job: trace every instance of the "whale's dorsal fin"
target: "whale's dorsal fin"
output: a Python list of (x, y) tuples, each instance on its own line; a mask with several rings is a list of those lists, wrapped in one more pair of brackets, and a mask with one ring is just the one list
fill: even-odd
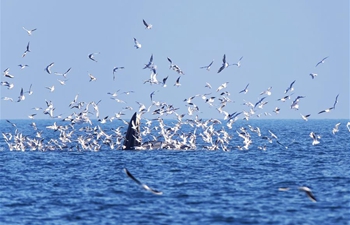
[(141, 146), (140, 126), (140, 122), (136, 112), (135, 112), (130, 121), (124, 141), (123, 145), (123, 149), (128, 150), (134, 150), (135, 148), (136, 147)]

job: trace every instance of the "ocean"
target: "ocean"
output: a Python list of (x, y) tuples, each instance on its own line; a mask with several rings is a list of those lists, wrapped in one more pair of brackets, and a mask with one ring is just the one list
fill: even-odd
[[(0, 128), (3, 136), (0, 140), (0, 224), (209, 224), (350, 224), (350, 133), (346, 126), (348, 120), (257, 120), (236, 121), (230, 130), (223, 121), (213, 124), (213, 143), (220, 143), (217, 149), (209, 148), (202, 135), (208, 128), (189, 125), (182, 125), (173, 138), (182, 141), (184, 136), (189, 138), (191, 134), (196, 136), (196, 148), (185, 150), (164, 149), (150, 150), (119, 150), (115, 135), (117, 126), (122, 134), (126, 131), (126, 126), (122, 121), (116, 120), (111, 123), (101, 124), (94, 120), (89, 129), (84, 129), (84, 125), (67, 126), (65, 133), (73, 131), (68, 141), (62, 138), (62, 132), (45, 128), (54, 123), (66, 125), (69, 123), (56, 120), (35, 120), (37, 131), (31, 126), (32, 120), (10, 120), (15, 126), (4, 120), (0, 120)], [(35, 139), (40, 130), (42, 149), (26, 147), (16, 150), (15, 146), (15, 135), (25, 142)], [(139, 185), (126, 175), (124, 167), (141, 182), (154, 189), (161, 191), (163, 195), (155, 195)], [(156, 137), (160, 134), (155, 120), (149, 136)], [(308, 187), (317, 201), (312, 201), (300, 187)], [(79, 141), (79, 137), (89, 141), (91, 148), (84, 149)], [(107, 136), (113, 136), (114, 146), (104, 140)], [(93, 132), (99, 133), (102, 129), (106, 134), (97, 139)], [(169, 130), (177, 121), (165, 121)], [(314, 143), (310, 135), (313, 131), (319, 143)], [(243, 133), (249, 140), (249, 145), (245, 148)], [(340, 123), (338, 132), (332, 133), (336, 123)], [(229, 137), (225, 139), (223, 133), (227, 133)], [(146, 134), (142, 140), (148, 140)], [(11, 139), (5, 142), (12, 135)]]

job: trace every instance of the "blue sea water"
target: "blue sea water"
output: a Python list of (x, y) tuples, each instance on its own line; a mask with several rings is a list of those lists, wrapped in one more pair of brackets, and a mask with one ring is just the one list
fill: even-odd
[[(0, 224), (350, 224), (350, 133), (347, 129), (345, 120), (310, 120), (306, 122), (301, 120), (252, 120), (248, 122), (237, 121), (232, 129), (224, 128), (233, 137), (230, 141), (228, 151), (217, 150), (213, 151), (198, 147), (196, 150), (153, 150), (131, 151), (111, 149), (104, 146), (98, 151), (71, 149), (39, 151), (27, 149), (23, 151), (10, 150), (4, 139), (0, 137)], [(13, 120), (17, 128), (1, 119), (0, 124), (1, 132), (15, 134), (16, 129), (25, 136), (35, 137), (35, 133), (30, 125), (31, 120)], [(262, 137), (251, 131), (252, 143), (248, 150), (240, 150), (235, 147), (243, 143), (237, 132), (241, 126), (248, 130), (248, 125), (261, 128)], [(46, 144), (52, 139), (58, 139), (59, 134), (43, 128), (53, 124), (52, 120), (36, 121), (38, 129), (44, 130), (43, 134)], [(162, 191), (164, 195), (155, 195), (139, 186), (122, 171), (126, 167), (134, 176), (152, 188)], [(297, 190), (301, 186), (308, 186), (318, 201), (313, 203), (304, 192)], [(321, 136), (319, 145), (312, 145), (312, 140), (309, 136), (310, 132), (315, 132)], [(262, 138), (269, 135), (269, 130), (278, 136), (279, 145), (274, 139), (271, 143)], [(99, 124), (106, 132), (122, 124)], [(338, 133), (333, 134), (332, 129), (337, 122), (341, 123)], [(289, 187), (289, 191), (278, 191), (282, 187)], [(202, 146), (201, 139), (197, 134), (198, 146)], [(265, 144), (266, 150), (258, 149)], [(183, 127), (184, 132), (192, 127)], [(219, 130), (222, 125), (216, 125)]]

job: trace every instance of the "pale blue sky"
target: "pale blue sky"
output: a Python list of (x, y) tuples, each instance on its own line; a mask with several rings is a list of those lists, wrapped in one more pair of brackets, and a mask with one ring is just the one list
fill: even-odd
[[(255, 103), (262, 97), (260, 93), (272, 86), (272, 95), (265, 99), (269, 103), (255, 113), (262, 115), (267, 111), (273, 115), (261, 118), (300, 118), (300, 114), (311, 114), (311, 118), (317, 119), (328, 118), (349, 118), (349, 0), (329, 1), (281, 1), (277, 0), (263, 1), (69, 1), (31, 1), (1, 0), (1, 72), (10, 67), (10, 73), (16, 77), (12, 79), (1, 76), (1, 81), (8, 81), (16, 85), (11, 91), (1, 85), (1, 97), (12, 97), (14, 102), (0, 100), (1, 119), (27, 118), (31, 113), (37, 113), (36, 118), (50, 118), (41, 111), (33, 111), (33, 107), (46, 107), (45, 100), (51, 100), (55, 107), (55, 115), (69, 116), (74, 110), (67, 107), (78, 93), (78, 101), (90, 102), (102, 100), (99, 105), (101, 117), (112, 116), (127, 106), (133, 107), (134, 111), (125, 111), (125, 118), (129, 118), (133, 112), (138, 110), (137, 100), (147, 106), (151, 104), (149, 94), (155, 90), (154, 100), (168, 103), (179, 109), (178, 113), (187, 113), (187, 108), (184, 99), (197, 94), (211, 93), (216, 99), (212, 108), (199, 97), (192, 100), (200, 108), (199, 117), (221, 119), (225, 116), (217, 111), (220, 95), (216, 90), (223, 82), (229, 82), (225, 91), (229, 91), (232, 102), (226, 105), (225, 110), (229, 113), (250, 109), (242, 104), (246, 101)], [(154, 57), (154, 62), (157, 66), (158, 80), (168, 76), (167, 87), (142, 83), (150, 77), (150, 70), (142, 69), (152, 53)], [(61, 86), (57, 80), (63, 77), (46, 73), (44, 68), (52, 62), (55, 63), (51, 70), (62, 73), (72, 66), (65, 86)], [(168, 56), (186, 73), (180, 79), (181, 86), (175, 88), (174, 84), (179, 75), (169, 68)], [(283, 103), (276, 100), (285, 96), (284, 91), (294, 79), (294, 93), (289, 101)], [(218, 73), (224, 53), (229, 63), (236, 63), (242, 55), (241, 67), (231, 66)], [(33, 93), (23, 101), (17, 102), (20, 89), (28, 90), (31, 83)], [(299, 95), (307, 97), (300, 100), (300, 110), (290, 110), (291, 102)], [(120, 89), (118, 98), (125, 100), (125, 104), (112, 100), (106, 92), (114, 92)], [(332, 106), (338, 93), (339, 97), (336, 109), (328, 113), (316, 114), (320, 111)], [(114, 82), (112, 72), (114, 66), (125, 66), (124, 70), (118, 71)], [(210, 63), (214, 59), (212, 68), (209, 72), (199, 67)], [(97, 63), (88, 59), (88, 53), (101, 52), (95, 56)], [(150, 30), (146, 30), (142, 22), (143, 18), (154, 27)], [(142, 45), (141, 49), (135, 49), (133, 41), (134, 36)], [(21, 27), (36, 29), (30, 37)], [(249, 90), (248, 94), (237, 94), (249, 83)], [(30, 41), (30, 52), (22, 59), (28, 41)], [(88, 71), (98, 79), (94, 82), (89, 82)], [(316, 63), (328, 56), (326, 62), (315, 68)], [(313, 81), (309, 76), (310, 72), (319, 74)], [(55, 91), (51, 93), (46, 87), (55, 85)], [(29, 64), (27, 68), (21, 70), (18, 64)], [(277, 116), (273, 111), (276, 106), (281, 109)], [(207, 81), (213, 86), (211, 90), (205, 87)], [(120, 94), (125, 91), (134, 91), (131, 95)]]

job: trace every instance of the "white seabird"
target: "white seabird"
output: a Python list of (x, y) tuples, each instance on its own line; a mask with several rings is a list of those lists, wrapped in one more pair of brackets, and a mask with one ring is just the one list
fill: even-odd
[(94, 55), (96, 54), (100, 54), (100, 52), (95, 52), (97, 53), (92, 53), (88, 55), (88, 58), (93, 61), (97, 62), (97, 60), (95, 60)]
[(210, 69), (214, 61), (213, 59), (209, 65), (200, 67), (200, 69), (207, 69), (205, 70), (210, 71)]
[(152, 24), (148, 24), (143, 18), (143, 24), (145, 25), (145, 29), (151, 29), (152, 28)]
[(124, 171), (129, 178), (130, 178), (143, 188), (148, 191), (149, 191), (154, 194), (158, 195), (162, 195), (163, 193), (163, 192), (150, 188), (149, 186), (141, 182), (137, 179), (125, 168), (124, 167)]
[(51, 69), (54, 65), (54, 62), (53, 62), (49, 64), (45, 69), (47, 73), (51, 74)]
[(219, 69), (217, 73), (219, 73), (224, 69), (228, 67), (229, 65), (226, 61), (226, 55), (224, 54), (222, 61), (223, 61), (222, 65)]
[(297, 188), (301, 191), (305, 192), (307, 196), (308, 196), (311, 201), (316, 202), (317, 202), (317, 201), (312, 192), (311, 193), (311, 189), (305, 186)]
[(62, 75), (65, 79), (67, 75), (70, 71), (71, 69), (71, 66), (66, 72), (62, 74), (57, 72), (55, 72), (55, 75)]
[(153, 69), (153, 53), (150, 57), (149, 62), (146, 64), (145, 65), (143, 69), (150, 68), (148, 69)]
[(249, 82), (244, 89), (239, 92), (240, 93), (244, 93), (245, 95), (248, 91)]
[(25, 57), (28, 52), (30, 52), (30, 43), (29, 41), (26, 47), (26, 49), (22, 55), (22, 58)]
[(323, 64), (328, 57), (328, 56), (322, 59), (322, 60), (317, 63), (315, 67), (317, 67), (319, 64)]
[(237, 63), (232, 64), (232, 65), (236, 65), (238, 67), (242, 66), (241, 65), (241, 61), (243, 58), (243, 56), (242, 56)]
[(293, 86), (296, 81), (295, 79), (285, 91), (284, 93), (286, 94), (287, 93), (290, 91), (293, 91), (294, 90)]
[(33, 34), (31, 33), (37, 30), (36, 28), (34, 29), (29, 30), (24, 27), (22, 27), (28, 34), (30, 36)]
[(308, 121), (308, 116), (309, 118), (311, 114), (308, 114), (304, 116), (305, 115), (300, 114), (302, 118), (304, 121)]
[(120, 69), (124, 69), (124, 67), (114, 67), (113, 70), (113, 80), (115, 80), (115, 75), (116, 71)]
[(317, 75), (316, 73), (315, 73), (311, 73), (308, 75), (310, 75), (313, 80)]
[(94, 81), (98, 80), (97, 79), (97, 78), (93, 76), (93, 75), (89, 73), (90, 74), (88, 74), (90, 78), (89, 82)]
[(137, 49), (141, 48), (143, 46), (136, 40), (138, 39), (134, 38), (134, 47)]
[(333, 129), (332, 130), (333, 135), (334, 134), (338, 132), (339, 132), (339, 127), (341, 123), (337, 123)]
[(23, 93), (23, 88), (21, 88), (20, 95), (18, 98), (17, 102), (19, 102), (25, 100), (25, 97)]

